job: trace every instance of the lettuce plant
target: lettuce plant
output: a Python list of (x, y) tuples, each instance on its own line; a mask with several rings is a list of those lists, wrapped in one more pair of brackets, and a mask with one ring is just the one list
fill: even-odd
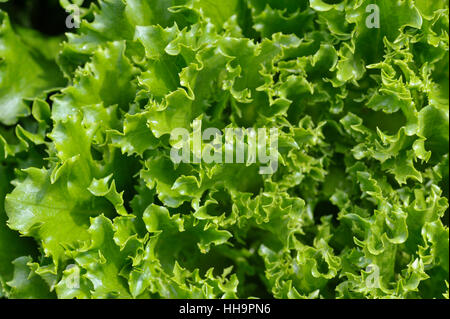
[[(449, 260), (448, 198), (449, 192), (449, 12), (447, 0), (162, 0), (36, 1), (0, 0), (0, 296), (15, 298), (448, 298)], [(260, 163), (174, 163), (169, 155), (176, 142), (169, 135), (178, 127), (194, 133), (194, 122), (205, 128), (278, 128), (278, 170), (270, 174), (259, 174)], [(41, 29), (57, 14), (63, 15), (58, 28), (73, 27), (64, 34)], [(252, 146), (247, 138), (243, 140), (246, 149)]]

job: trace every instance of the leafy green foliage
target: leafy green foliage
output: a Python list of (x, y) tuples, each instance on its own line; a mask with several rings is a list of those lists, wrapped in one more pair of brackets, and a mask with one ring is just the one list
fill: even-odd
[[(43, 35), (26, 24), (28, 11), (7, 11), (12, 1), (2, 1), (0, 13), (0, 295), (12, 298), (216, 298), (278, 297), (282, 298), (448, 298), (449, 256), (448, 202), (449, 188), (449, 1), (405, 0), (352, 1), (298, 0), (113, 0), (87, 1), (81, 9), (82, 24), (64, 37)], [(259, 164), (172, 163), (170, 131), (179, 127), (194, 131), (193, 120), (199, 120), (203, 128), (260, 127), (279, 128), (279, 169), (272, 175), (259, 175)], [(380, 9), (380, 28), (368, 28), (366, 7), (374, 1)], [(70, 1), (59, 1), (65, 9)]]

